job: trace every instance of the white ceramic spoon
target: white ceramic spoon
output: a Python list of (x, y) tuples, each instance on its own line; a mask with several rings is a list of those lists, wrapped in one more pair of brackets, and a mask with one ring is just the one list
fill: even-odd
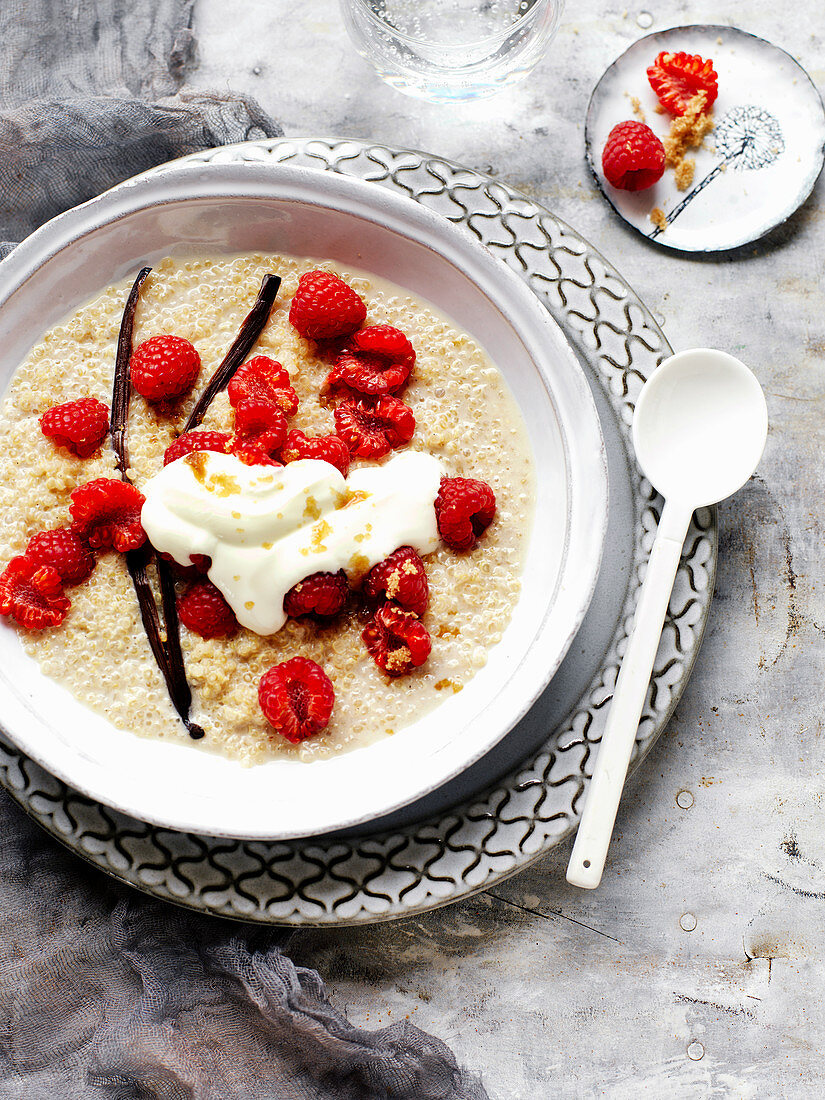
[(737, 491), (751, 476), (763, 452), (767, 434), (767, 406), (760, 385), (745, 364), (725, 353), (705, 348), (680, 352), (661, 364), (641, 390), (631, 430), (637, 459), (644, 474), (666, 499), (636, 610), (634, 626), (627, 644), (566, 876), (570, 883), (591, 890), (599, 885), (684, 541), (694, 510), (718, 502)]

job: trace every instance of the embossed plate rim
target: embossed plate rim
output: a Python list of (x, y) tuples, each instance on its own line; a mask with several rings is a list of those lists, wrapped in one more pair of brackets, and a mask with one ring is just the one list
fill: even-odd
[[(0, 777), (14, 799), (53, 836), (89, 862), (143, 892), (193, 910), (258, 923), (296, 926), (369, 923), (427, 911), (493, 886), (543, 856), (575, 829), (577, 805), (586, 784), (591, 745), (598, 742), (598, 731), (656, 522), (658, 499), (637, 472), (634, 479), (634, 509), (643, 523), (634, 548), (634, 577), (606, 656), (578, 705), (532, 757), (458, 806), (401, 829), (350, 838), (317, 837), (305, 842), (228, 841), (171, 832), (127, 818), (78, 796), (11, 748)], [(395, 188), (432, 206), (440, 195), (453, 219), (462, 220), (490, 246), (472, 219), (500, 228), (511, 241), (492, 245), (532, 285), (528, 260), (547, 253), (549, 270), (557, 269), (556, 284), (570, 283), (562, 295), (561, 318), (548, 300), (554, 281), (551, 273), (532, 272), (545, 291), (539, 295), (564, 328), (569, 341), (590, 364), (619, 328), (603, 318), (595, 296), (602, 290), (608, 302), (623, 303), (625, 366), (609, 358), (614, 376), (604, 367), (596, 371), (622, 430), (625, 447), (633, 389), (645, 379), (629, 350), (631, 338), (644, 348), (650, 370), (671, 352), (664, 335), (631, 289), (603, 257), (567, 225), (532, 200), (479, 173), (425, 153), (390, 149), (380, 143), (334, 138), (292, 138), (246, 143), (193, 155), (153, 171), (174, 171), (178, 163), (207, 162), (214, 158), (312, 160), (320, 170), (347, 171)], [(635, 770), (668, 723), (695, 662), (709, 614), (717, 554), (715, 510), (705, 510), (702, 528), (694, 528), (679, 575), (687, 580), (691, 596), (672, 624), (678, 638), (684, 626), (690, 642), (682, 656), (668, 660), (658, 673), (637, 743)], [(565, 240), (568, 267), (580, 259), (592, 282), (581, 285), (553, 259), (551, 232)], [(531, 813), (506, 816), (507, 804), (539, 788)], [(569, 775), (555, 779), (552, 773), (559, 758), (582, 750)], [(471, 211), (450, 188), (474, 192), (489, 208)], [(539, 810), (562, 788), (567, 802), (543, 820)], [(571, 325), (592, 324), (595, 352)], [(416, 186), (395, 177), (399, 172), (424, 173)], [(507, 221), (510, 216), (524, 219), (521, 240)], [(144, 841), (154, 858), (142, 861), (134, 853)], [(695, 606), (700, 611), (697, 624), (679, 622)], [(223, 883), (203, 885), (204, 873), (224, 875)], [(257, 879), (265, 883), (258, 897), (248, 889)], [(539, 244), (525, 241), (528, 229), (539, 233)], [(675, 667), (678, 677), (672, 690), (666, 680)], [(95, 817), (97, 831), (83, 822), (83, 815)], [(489, 826), (486, 835), (461, 837)], [(539, 825), (557, 825), (542, 837)], [(574, 287), (587, 292), (571, 302)], [(522, 831), (521, 839), (510, 836), (513, 826)], [(302, 878), (294, 871), (294, 864), (306, 868)], [(592, 268), (602, 268), (599, 285)], [(694, 587), (694, 573), (705, 582)]]

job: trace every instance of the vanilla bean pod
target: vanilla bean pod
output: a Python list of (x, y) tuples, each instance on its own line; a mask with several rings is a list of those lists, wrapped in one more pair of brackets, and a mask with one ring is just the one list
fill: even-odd
[[(191, 737), (198, 740), (204, 736), (204, 730), (189, 718), (191, 691), (187, 681), (181, 648), (173, 579), (168, 564), (156, 556), (148, 540), (140, 548), (126, 552), (126, 562), (134, 587), (144, 628), (151, 648), (166, 683), (171, 700)], [(124, 481), (130, 483), (127, 429), (131, 387), (129, 371), (135, 313), (143, 284), (152, 269), (147, 267), (139, 272), (125, 304), (118, 340), (113, 385), (111, 424), (112, 443), (117, 457), (117, 467)], [(162, 633), (156, 600), (146, 570), (154, 558), (156, 562), (165, 626), (165, 637)]]
[(254, 346), (267, 323), (281, 284), (281, 278), (273, 274), (265, 274), (255, 303), (243, 322), (236, 338), (197, 401), (188, 418), (183, 429), (184, 433), (198, 427), (201, 423), (209, 406), (216, 395), (224, 389)]

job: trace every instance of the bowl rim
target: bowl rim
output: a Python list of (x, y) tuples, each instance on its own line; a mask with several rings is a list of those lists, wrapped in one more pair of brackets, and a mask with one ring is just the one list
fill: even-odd
[[(567, 369), (550, 383), (546, 372), (534, 359), (534, 365), (556, 411), (568, 468), (567, 487), (569, 509), (573, 477), (587, 474), (587, 513), (569, 525), (555, 594), (535, 635), (540, 640), (564, 574), (574, 559), (578, 575), (586, 574), (587, 585), (579, 585), (576, 606), (568, 612), (566, 633), (558, 638), (548, 661), (531, 657), (531, 686), (499, 732), (446, 773), (440, 773), (424, 788), (418, 786), (407, 798), (306, 831), (217, 827), (215, 823), (165, 815), (108, 795), (96, 780), (55, 765), (41, 746), (2, 727), (11, 740), (51, 772), (85, 794), (131, 815), (173, 829), (237, 837), (287, 839), (351, 827), (392, 811), (427, 794), (479, 759), (523, 717), (552, 678), (582, 622), (594, 591), (604, 548), (608, 509), (607, 459), (597, 412), (583, 369), (561, 330), (523, 280), (470, 233), (422, 205), (363, 181), (340, 176), (323, 178), (323, 196), (319, 196), (318, 173), (311, 169), (280, 165), (224, 163), (190, 165), (180, 163), (168, 174), (147, 174), (131, 179), (46, 223), (10, 253), (0, 265), (0, 312), (6, 309), (16, 293), (35, 275), (42, 265), (89, 234), (148, 207), (226, 198), (283, 200), (285, 194), (309, 188), (316, 204), (340, 211), (350, 199), (357, 205), (366, 201), (380, 226), (397, 217), (403, 227), (393, 224), (391, 230), (418, 241), (410, 225), (428, 228), (440, 241), (436, 252), (467, 274), (458, 261), (473, 258), (479, 267), (503, 282), (509, 302), (520, 313), (516, 322), (498, 302), (497, 307), (522, 337), (521, 325), (533, 324), (535, 332), (554, 330), (556, 348), (566, 348)], [(567, 426), (559, 408), (559, 399), (577, 404), (580, 415), (585, 416), (593, 446), (586, 455), (580, 447), (571, 450)], [(528, 662), (528, 654), (502, 685), (515, 678)], [(466, 276), (490, 298), (489, 292), (471, 275)]]

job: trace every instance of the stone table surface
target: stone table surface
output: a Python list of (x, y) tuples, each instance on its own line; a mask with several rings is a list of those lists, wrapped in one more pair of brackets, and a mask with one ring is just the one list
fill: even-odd
[(570, 843), (494, 890), (423, 917), (365, 928), (301, 932), (291, 944), (296, 961), (319, 967), (337, 1004), (356, 1022), (375, 1027), (405, 1016), (442, 1037), (483, 1081), (494, 1099), (551, 1097), (788, 1097), (821, 1095), (825, 1085), (821, 1048), (825, 1042), (825, 779), (825, 642), (823, 420), (825, 408), (825, 178), (791, 222), (739, 253), (704, 261), (656, 250), (619, 221), (597, 191), (583, 160), (583, 121), (590, 91), (610, 60), (647, 31), (692, 22), (731, 23), (778, 43), (801, 62), (821, 89), (825, 83), (822, 0), (806, 0), (792, 9), (766, 0), (659, 0), (650, 10), (587, 0), (569, 1), (557, 40), (529, 80), (484, 103), (446, 107), (420, 103), (386, 87), (350, 46), (335, 0), (196, 0), (194, 26), (199, 56), (187, 87), (249, 91), (293, 135), (343, 135), (424, 149), (490, 173), (545, 204), (579, 230), (613, 262), (653, 311), (676, 349), (705, 343), (731, 351), (753, 366), (766, 391), (772, 428), (758, 476), (720, 512), (721, 534), (716, 598), (699, 663), (669, 727), (633, 781), (621, 807), (607, 874), (598, 892), (579, 892), (563, 880)]

